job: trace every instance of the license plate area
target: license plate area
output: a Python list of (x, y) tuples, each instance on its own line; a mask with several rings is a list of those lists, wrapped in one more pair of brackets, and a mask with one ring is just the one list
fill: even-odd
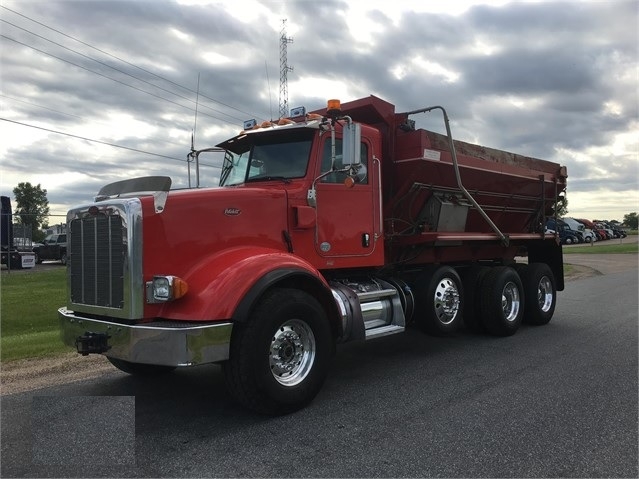
[(111, 337), (109, 334), (103, 333), (86, 332), (81, 336), (77, 337), (75, 342), (76, 348), (78, 353), (84, 356), (91, 354), (100, 354), (106, 352), (112, 347), (108, 345), (108, 341)]

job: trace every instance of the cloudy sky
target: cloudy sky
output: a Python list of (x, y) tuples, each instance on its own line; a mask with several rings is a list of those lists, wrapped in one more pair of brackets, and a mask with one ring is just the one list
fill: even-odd
[[(288, 73), (289, 107), (304, 105), (310, 110), (323, 107), (327, 98), (339, 98), (344, 102), (373, 94), (395, 104), (400, 112), (441, 104), (448, 109), (455, 138), (561, 163), (569, 168), (569, 214), (578, 217), (621, 220), (625, 214), (639, 210), (638, 27), (639, 3), (635, 0), (508, 2), (503, 1), (375, 0), (279, 0), (171, 1), (3, 0), (0, 5), (1, 33), (0, 193), (8, 196), (19, 182), (28, 181), (47, 189), (52, 213), (62, 215), (74, 204), (90, 202), (102, 185), (125, 178), (149, 175), (171, 175), (175, 188), (188, 185), (186, 155), (190, 148), (191, 133), (196, 126), (196, 148), (206, 148), (238, 133), (243, 120), (278, 118), (282, 19), (286, 19), (288, 64), (294, 69)], [(212, 158), (201, 168), (201, 184), (215, 185), (220, 159)], [(440, 131), (440, 121), (417, 115), (418, 125)], [(51, 224), (63, 221), (62, 216), (51, 218)]]

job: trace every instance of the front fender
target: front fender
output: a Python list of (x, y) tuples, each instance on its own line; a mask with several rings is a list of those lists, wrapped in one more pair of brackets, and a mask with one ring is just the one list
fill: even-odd
[(182, 298), (176, 301), (162, 306), (159, 316), (168, 319), (196, 321), (227, 320), (244, 321), (255, 303), (266, 289), (280, 282), (299, 278), (305, 289), (314, 289), (325, 298), (332, 297), (329, 286), (319, 272), (311, 264), (300, 258), (289, 253), (268, 248), (243, 246), (223, 251), (208, 258), (183, 278), (188, 284), (188, 293)]

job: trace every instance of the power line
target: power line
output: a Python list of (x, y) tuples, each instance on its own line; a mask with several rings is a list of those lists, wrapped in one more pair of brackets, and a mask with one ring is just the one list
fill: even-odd
[(0, 93), (0, 97), (6, 98), (10, 100), (45, 109), (52, 112), (72, 117), (82, 120), (83, 118), (77, 115), (64, 112), (47, 107), (30, 102), (22, 100)]
[[(77, 51), (63, 45), (24, 28), (23, 28), (5, 20), (0, 19), (0, 21), (5, 23), (25, 32), (73, 53), (111, 69), (149, 85), (188, 101), (194, 103), (196, 102), (189, 98), (159, 86), (152, 83), (106, 63)], [(203, 105), (205, 107), (215, 112), (229, 117), (239, 122), (243, 121), (243, 120), (216, 109)], [(218, 117), (214, 117), (223, 121), (229, 121)]]
[[(37, 129), (74, 138), (96, 143), (144, 154), (168, 159), (188, 163), (189, 161), (185, 159), (149, 152), (134, 148), (89, 138), (42, 127), (4, 118), (0, 118), (0, 120), (16, 124), (23, 126)], [(207, 166), (215, 168), (219, 168), (219, 166), (200, 163), (201, 166)]]
[[(187, 106), (153, 93), (132, 85), (99, 72), (94, 71), (88, 68), (52, 54), (2, 34), (0, 37), (9, 40), (38, 52), (74, 66), (89, 72), (105, 78), (138, 91), (168, 102), (191, 111), (195, 111), (193, 109)], [(203, 112), (204, 115), (223, 121), (228, 121)]]
[[(54, 109), (35, 103), (19, 99), (6, 95), (0, 93), (0, 97), (6, 98), (13, 101), (36, 107), (40, 108), (56, 113), (63, 115), (69, 116), (80, 120), (87, 121), (87, 120), (80, 116), (73, 114)], [(169, 141), (164, 138), (157, 138), (149, 137), (146, 139), (150, 139), (178, 146), (184, 146), (180, 143)], [(107, 126), (105, 123), (97, 121), (92, 120), (92, 123), (101, 124)]]
[[(56, 29), (0, 4), (0, 7), (28, 20), (50, 30), (99, 52), (153, 76), (192, 93), (199, 93), (192, 89), (177, 83), (160, 75), (129, 62), (119, 57), (94, 46), (81, 40)], [(261, 119), (259, 116), (249, 113), (220, 101), (205, 95), (200, 92), (199, 95), (209, 100), (249, 116), (256, 116)]]

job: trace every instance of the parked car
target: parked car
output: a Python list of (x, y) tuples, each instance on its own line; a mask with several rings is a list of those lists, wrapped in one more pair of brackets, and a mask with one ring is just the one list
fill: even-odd
[(34, 246), (33, 251), (36, 255), (36, 263), (39, 264), (44, 260), (55, 260), (59, 261), (64, 265), (66, 265), (67, 259), (67, 234), (53, 234), (48, 236), (43, 240), (43, 244)]

